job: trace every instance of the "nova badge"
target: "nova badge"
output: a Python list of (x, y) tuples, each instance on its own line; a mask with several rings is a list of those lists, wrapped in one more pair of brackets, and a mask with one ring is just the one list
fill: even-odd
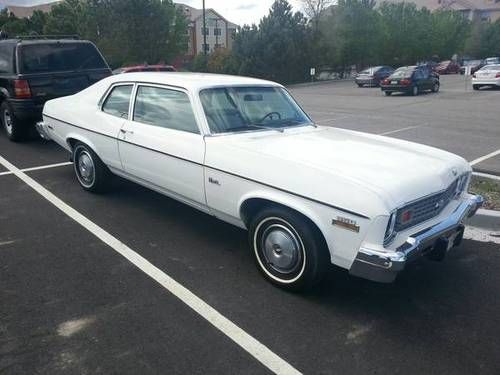
[(355, 232), (358, 233), (360, 229), (360, 227), (357, 223), (357, 222), (348, 218), (337, 216), (337, 218), (336, 219), (332, 219), (332, 225), (336, 225), (341, 227)]
[(209, 177), (208, 181), (210, 182), (208, 183), (214, 184), (220, 186), (220, 182), (217, 180), (211, 177)]

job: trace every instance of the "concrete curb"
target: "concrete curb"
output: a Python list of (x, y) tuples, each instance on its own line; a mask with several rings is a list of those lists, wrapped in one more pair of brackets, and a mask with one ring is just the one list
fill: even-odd
[(468, 218), (467, 224), (474, 227), (484, 229), (495, 232), (500, 231), (500, 211), (489, 210), (485, 209), (479, 209), (476, 214), (476, 215), (469, 219)]
[(354, 78), (346, 78), (346, 79), (326, 80), (322, 81), (308, 82), (286, 85), (287, 88), (297, 88), (304, 87), (317, 86), (329, 84), (338, 83), (343, 82), (354, 81)]

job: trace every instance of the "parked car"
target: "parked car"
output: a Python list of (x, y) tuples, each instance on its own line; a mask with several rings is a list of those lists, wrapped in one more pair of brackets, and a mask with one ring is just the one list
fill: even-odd
[(482, 87), (485, 86), (500, 87), (500, 64), (495, 65), (487, 65), (482, 68), (473, 74), (471, 81), (472, 81), (472, 85), (474, 90), (478, 90)]
[(435, 68), (434, 71), (439, 74), (458, 74), (460, 71), (460, 66), (455, 62), (451, 60), (441, 61)]
[(415, 96), (425, 91), (439, 92), (440, 86), (439, 75), (431, 71), (425, 66), (408, 66), (399, 68), (390, 76), (382, 81), (380, 84), (381, 90), (388, 96), (395, 92), (401, 92)]
[(433, 61), (425, 61), (415, 64), (418, 66), (423, 68), (427, 68), (431, 71), (435, 72), (435, 71), (439, 64), (437, 62)]
[(259, 269), (268, 280), (282, 287), (296, 290), (310, 287), (320, 280), (330, 263), (348, 269), (351, 274), (380, 282), (391, 282), (410, 261), (425, 255), (434, 259), (442, 259), (450, 248), (459, 244), (462, 237), (464, 220), (475, 213), (483, 198), (467, 193), (471, 172), (470, 164), (459, 156), (430, 147), (396, 139), (329, 127), (317, 126), (292, 98), (284, 87), (276, 83), (244, 77), (182, 73), (132, 73), (110, 77), (75, 95), (48, 101), (44, 108), (44, 121), (37, 124), (41, 133), (71, 152), (76, 177), (83, 190), (98, 192), (108, 189), (111, 176), (115, 174), (157, 191), (249, 231), (249, 241)]
[(471, 71), (471, 74), (473, 74), (484, 66), (484, 61), (482, 60), (467, 60), (463, 62), (463, 64), (460, 69), (460, 74), (465, 74), (466, 68), (469, 67), (470, 67)]
[(111, 71), (105, 60), (93, 43), (84, 40), (66, 39), (50, 40), (41, 38), (35, 39), (25, 39), (20, 38), (0, 40), (0, 119), (9, 139), (13, 141), (22, 140), (42, 117), (42, 109), (45, 102), (50, 99), (73, 94), (110, 75)]
[(358, 86), (362, 87), (366, 85), (373, 86), (378, 86), (380, 83), (380, 81), (386, 78), (394, 72), (394, 68), (387, 66), (377, 66), (375, 67), (371, 67), (366, 69), (362, 71), (356, 76), (355, 81)]
[(490, 57), (485, 59), (485, 65), (493, 65), (500, 64), (500, 57)]
[(123, 67), (113, 70), (113, 74), (119, 74), (137, 72), (175, 72), (176, 70), (173, 66), (169, 65), (160, 64), (154, 65), (150, 65), (144, 64), (142, 65), (137, 65), (133, 66)]

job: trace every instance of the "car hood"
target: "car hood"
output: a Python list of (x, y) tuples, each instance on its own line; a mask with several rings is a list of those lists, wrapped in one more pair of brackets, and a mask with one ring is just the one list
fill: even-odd
[[(213, 138), (218, 145), (207, 143), (207, 165), (215, 164), (217, 168), (289, 191), (333, 204), (343, 205), (338, 200), (344, 200), (345, 204), (353, 204), (352, 199), (345, 199), (349, 192), (336, 188), (341, 186), (357, 194), (375, 195), (381, 198), (389, 210), (406, 203), (446, 188), (461, 174), (470, 171), (468, 163), (461, 157), (435, 148), (382, 136), (328, 127), (287, 129), (283, 132), (257, 132)], [(357, 196), (358, 201), (367, 197)], [(364, 209), (359, 205), (358, 210)]]

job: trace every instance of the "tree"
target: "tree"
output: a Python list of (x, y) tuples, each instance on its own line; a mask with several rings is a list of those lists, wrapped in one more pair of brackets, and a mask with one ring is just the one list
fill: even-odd
[(239, 74), (261, 77), (285, 83), (303, 81), (307, 79), (311, 60), (310, 48), (312, 39), (306, 18), (299, 12), (294, 13), (290, 4), (285, 0), (276, 0), (273, 4), (268, 15), (261, 20), (258, 26), (244, 26), (236, 36), (234, 44), (234, 54), (239, 63)]
[(319, 24), (321, 16), (323, 15), (326, 9), (333, 5), (333, 0), (301, 0), (303, 5), (304, 12), (309, 18), (312, 22), (314, 30), (316, 32), (319, 28)]

